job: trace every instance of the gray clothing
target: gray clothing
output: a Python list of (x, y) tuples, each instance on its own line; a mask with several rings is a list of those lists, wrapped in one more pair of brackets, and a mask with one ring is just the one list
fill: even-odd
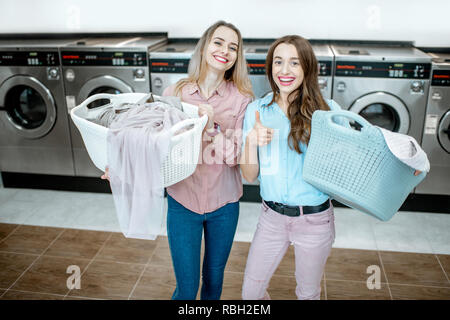
[(99, 119), (105, 119), (106, 123), (110, 122), (107, 139), (107, 148), (110, 183), (120, 227), (125, 237), (143, 239), (155, 239), (161, 230), (163, 220), (164, 196), (163, 179), (161, 167), (169, 152), (169, 142), (171, 137), (170, 128), (176, 123), (188, 118), (186, 114), (162, 101), (148, 103), (128, 105), (126, 112), (115, 113), (113, 107), (114, 114)]
[(113, 121), (117, 120), (128, 110), (133, 107), (143, 105), (150, 106), (154, 103), (160, 102), (166, 105), (171, 106), (183, 111), (181, 100), (177, 97), (155, 97), (151, 93), (136, 103), (132, 104), (122, 104), (118, 106), (107, 106), (102, 109), (93, 119), (89, 119), (93, 122), (106, 127), (110, 127)]

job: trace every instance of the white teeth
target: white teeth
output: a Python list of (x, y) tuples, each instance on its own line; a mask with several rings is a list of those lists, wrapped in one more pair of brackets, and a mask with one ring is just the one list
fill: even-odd
[(227, 60), (217, 56), (215, 56), (216, 59), (223, 62), (227, 62)]

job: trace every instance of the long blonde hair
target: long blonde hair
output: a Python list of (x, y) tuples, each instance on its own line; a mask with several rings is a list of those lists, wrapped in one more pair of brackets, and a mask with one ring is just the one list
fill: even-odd
[(240, 93), (252, 97), (254, 96), (248, 74), (246, 61), (243, 52), (243, 41), (240, 32), (233, 24), (220, 20), (208, 28), (203, 34), (196, 46), (192, 57), (189, 63), (188, 72), (188, 77), (180, 80), (176, 83), (174, 91), (176, 96), (181, 96), (181, 91), (184, 86), (188, 84), (201, 82), (206, 76), (207, 69), (206, 60), (204, 57), (208, 46), (216, 29), (221, 26), (224, 26), (236, 32), (238, 36), (238, 48), (236, 61), (232, 67), (225, 72), (224, 79), (228, 81), (232, 81), (236, 86)]

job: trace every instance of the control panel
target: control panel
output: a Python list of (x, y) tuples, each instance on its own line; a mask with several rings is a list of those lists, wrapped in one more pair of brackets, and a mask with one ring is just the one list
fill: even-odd
[(77, 51), (64, 51), (61, 53), (62, 63), (63, 66), (147, 66), (146, 56), (146, 52), (99, 52)]
[(12, 52), (0, 51), (0, 66), (59, 66), (59, 58), (57, 52), (46, 52), (42, 51), (32, 52), (26, 52), (16, 51)]
[(336, 61), (335, 76), (350, 77), (360, 77), (383, 78), (392, 78), (415, 79), (429, 79), (430, 76), (431, 64), (423, 63), (390, 63), (368, 62), (358, 62)]

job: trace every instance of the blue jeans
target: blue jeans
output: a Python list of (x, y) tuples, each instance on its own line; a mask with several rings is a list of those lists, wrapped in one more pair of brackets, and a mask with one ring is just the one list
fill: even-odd
[(237, 225), (239, 213), (239, 202), (230, 203), (210, 213), (198, 214), (189, 210), (168, 195), (168, 211), (167, 220), (168, 238), (177, 285), (172, 297), (173, 300), (195, 300), (198, 292), (200, 276), (200, 257), (203, 231), (204, 231), (205, 245), (202, 272), (201, 300), (219, 300), (222, 292), (224, 270), (228, 259)]

